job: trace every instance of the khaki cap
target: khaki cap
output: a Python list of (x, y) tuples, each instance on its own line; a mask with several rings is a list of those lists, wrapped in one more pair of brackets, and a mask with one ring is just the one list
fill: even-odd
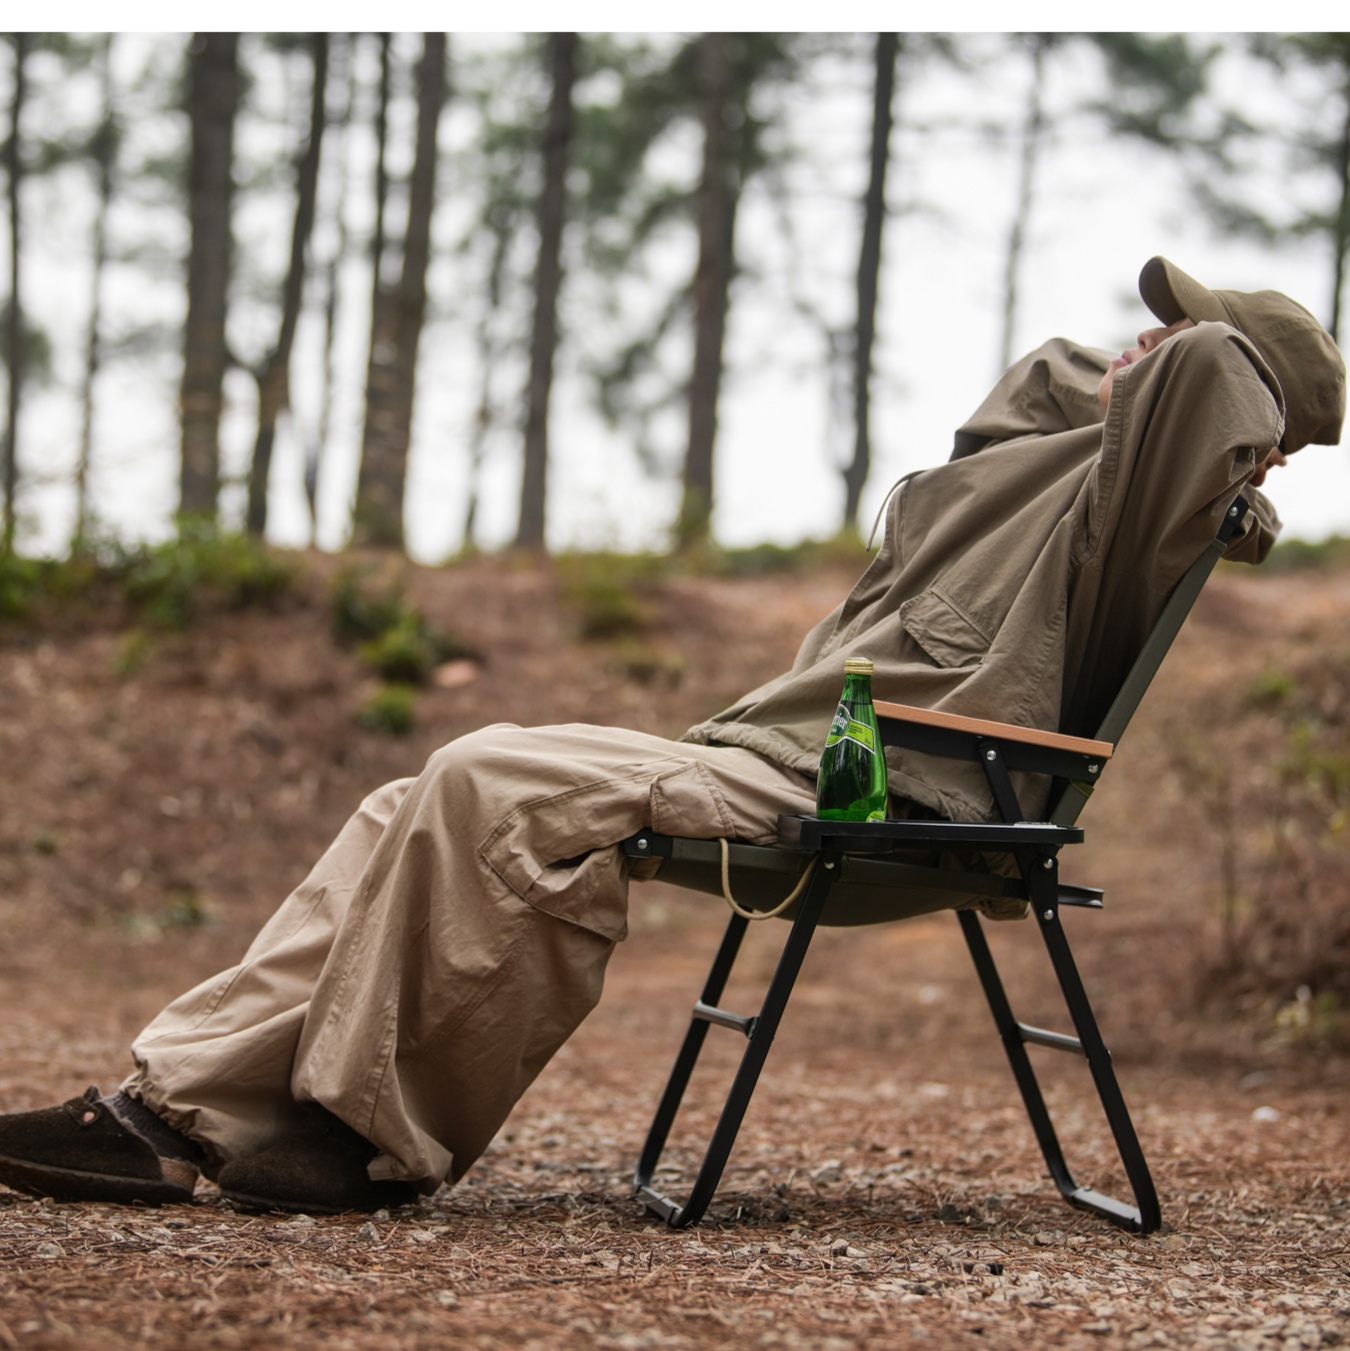
[(1207, 289), (1163, 257), (1154, 257), (1146, 263), (1139, 277), (1139, 293), (1151, 312), (1167, 326), (1187, 317), (1194, 322), (1214, 321), (1227, 323), (1245, 335), (1257, 347), (1278, 380), (1286, 408), (1286, 429), (1279, 448), (1290, 454), (1309, 444), (1338, 445), (1346, 409), (1346, 371), (1344, 361), (1331, 336), (1309, 311), (1278, 291), (1245, 292)]

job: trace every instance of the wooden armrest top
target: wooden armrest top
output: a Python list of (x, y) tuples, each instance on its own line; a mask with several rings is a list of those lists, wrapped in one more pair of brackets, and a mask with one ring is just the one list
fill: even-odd
[(1108, 759), (1113, 753), (1114, 747), (1112, 743), (1039, 730), (881, 701), (877, 701), (874, 706), (879, 719), (890, 719), (969, 733), (978, 736), (1012, 741)]

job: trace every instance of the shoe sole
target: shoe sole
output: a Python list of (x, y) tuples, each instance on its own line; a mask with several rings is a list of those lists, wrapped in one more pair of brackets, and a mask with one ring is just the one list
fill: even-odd
[[(51, 1168), (26, 1160), (0, 1155), (0, 1182), (25, 1194), (60, 1201), (85, 1202), (140, 1203), (153, 1206), (192, 1202), (192, 1186), (169, 1179), (134, 1178), (88, 1172), (67, 1168)], [(162, 1166), (173, 1167), (175, 1161), (164, 1160)], [(191, 1165), (178, 1165), (186, 1169)]]
[(350, 1206), (334, 1206), (315, 1201), (305, 1201), (259, 1196), (222, 1187), (221, 1194), (224, 1199), (237, 1207), (251, 1211), (335, 1215), (355, 1210), (365, 1214), (380, 1207), (372, 1207), (368, 1210)]
[(311, 1199), (291, 1199), (264, 1196), (222, 1187), (221, 1194), (224, 1199), (237, 1207), (251, 1211), (335, 1215), (350, 1213), (369, 1214), (381, 1209), (390, 1209), (409, 1204), (416, 1199), (416, 1193), (410, 1188), (406, 1194), (374, 1197), (368, 1204), (337, 1204)]

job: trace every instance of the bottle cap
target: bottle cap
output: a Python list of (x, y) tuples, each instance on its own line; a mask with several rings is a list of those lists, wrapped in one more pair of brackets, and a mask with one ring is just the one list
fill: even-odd
[(844, 668), (846, 675), (850, 674), (873, 675), (874, 665), (871, 659), (864, 657), (849, 657), (845, 659)]

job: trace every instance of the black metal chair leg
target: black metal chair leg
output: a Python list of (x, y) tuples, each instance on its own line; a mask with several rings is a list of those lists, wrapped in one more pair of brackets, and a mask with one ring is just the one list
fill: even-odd
[(1145, 1234), (1156, 1231), (1161, 1226), (1161, 1214), (1155, 1186), (1112, 1064), (1110, 1053), (1102, 1037), (1055, 906), (1037, 914), (1039, 925), (1118, 1152), (1138, 1205), (1130, 1207), (1083, 1187), (1067, 1197), (1074, 1204), (1096, 1212)]
[[(708, 1019), (693, 1017), (663, 1092), (635, 1169), (635, 1187), (639, 1191), (650, 1183), (702, 1048), (709, 1025)], [(748, 926), (748, 921), (733, 911), (699, 999), (699, 1005), (717, 1006)]]
[[(839, 856), (823, 853), (805, 892), (757, 1016), (743, 1017), (716, 1007), (740, 944), (747, 921), (734, 915), (715, 960), (702, 998), (696, 1003), (688, 1034), (664, 1092), (635, 1173), (634, 1190), (647, 1207), (676, 1229), (697, 1223), (704, 1214), (720, 1180), (830, 890), (839, 873)], [(651, 1182), (710, 1023), (741, 1030), (748, 1040), (728, 1096), (687, 1200), (681, 1204), (657, 1190)]]
[[(978, 917), (973, 911), (958, 911), (963, 932), (1035, 1133), (1050, 1172), (1061, 1194), (1071, 1203), (1136, 1232), (1149, 1233), (1159, 1228), (1161, 1217), (1154, 1185), (1093, 1013), (1058, 916), (1058, 904), (1046, 898), (1058, 895), (1053, 859), (1044, 879), (1032, 888), (1036, 917), (1078, 1036), (1069, 1036), (1021, 1024), (1013, 1014)], [(1134, 1207), (1077, 1183), (1068, 1167), (1026, 1049), (1028, 1042), (1084, 1055), (1137, 1203)]]
[(957, 913), (968, 947), (1035, 1134), (1052, 1177), (1062, 1194), (1069, 1195), (1077, 1186), (1067, 1165), (1020, 1030), (1021, 1026), (1013, 1013), (978, 916), (973, 910), (962, 910)]

